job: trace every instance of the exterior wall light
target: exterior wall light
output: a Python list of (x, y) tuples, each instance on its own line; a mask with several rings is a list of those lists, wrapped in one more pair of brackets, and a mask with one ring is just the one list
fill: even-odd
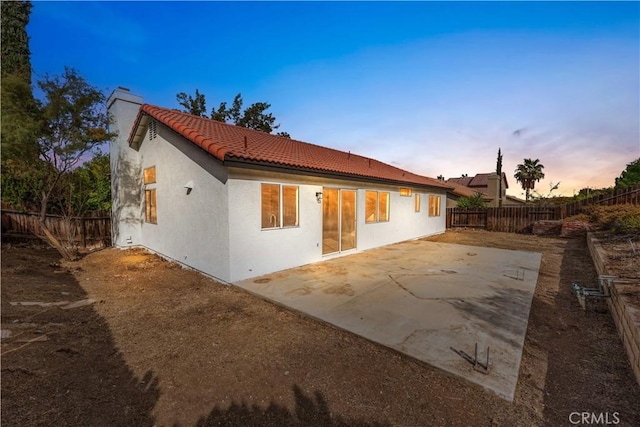
[(186, 188), (186, 193), (188, 196), (191, 192), (194, 186), (194, 185), (193, 181), (190, 181), (186, 183), (184, 187)]
[(318, 203), (321, 203), (323, 195), (323, 193), (321, 192), (317, 192), (315, 193), (316, 197)]

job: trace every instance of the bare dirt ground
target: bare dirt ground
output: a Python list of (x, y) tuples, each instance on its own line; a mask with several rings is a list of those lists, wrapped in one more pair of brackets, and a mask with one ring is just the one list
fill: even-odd
[(607, 264), (609, 269), (615, 270), (616, 276), (623, 278), (636, 279), (640, 279), (640, 235), (608, 235), (601, 232), (596, 235), (607, 255), (608, 260)]
[[(2, 249), (2, 330), (12, 330), (12, 336), (2, 341), (2, 426), (47, 425), (113, 426), (268, 425), (323, 426), (327, 425), (477, 426), (570, 425), (571, 412), (618, 413), (620, 425), (640, 425), (640, 387), (636, 383), (609, 314), (582, 311), (571, 289), (571, 282), (595, 283), (596, 275), (583, 239), (564, 239), (479, 231), (456, 231), (429, 239), (435, 241), (543, 252), (542, 263), (531, 312), (515, 400), (509, 403), (477, 386), (358, 337), (275, 306), (232, 287), (221, 285), (195, 272), (188, 271), (141, 250), (102, 250), (75, 262), (58, 264), (59, 256), (54, 251), (23, 248)], [(9, 304), (20, 301), (75, 301), (94, 298), (94, 305), (65, 310), (58, 306), (25, 306)]]

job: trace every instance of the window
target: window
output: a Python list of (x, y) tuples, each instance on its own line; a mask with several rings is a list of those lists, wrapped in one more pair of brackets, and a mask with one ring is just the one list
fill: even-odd
[(283, 186), (283, 227), (291, 227), (298, 226), (299, 221), (298, 214), (299, 216), (298, 205), (298, 186)]
[(440, 204), (441, 198), (440, 196), (436, 196), (430, 195), (429, 198), (429, 216), (433, 217), (434, 216), (440, 216)]
[(410, 197), (412, 194), (412, 190), (408, 188), (400, 188), (400, 195), (403, 196)]
[(299, 215), (298, 186), (291, 186), (275, 184), (262, 184), (261, 191), (262, 229), (269, 229), (285, 227), (294, 227), (299, 225)]
[(386, 192), (366, 191), (365, 194), (365, 223), (384, 222), (389, 221), (390, 193)]
[(155, 224), (157, 224), (157, 217), (156, 194), (156, 189), (145, 189), (145, 222)]
[(379, 192), (378, 195), (379, 202), (378, 207), (379, 216), (378, 217), (378, 221), (383, 222), (389, 221), (389, 199), (390, 193), (386, 192)]
[(156, 181), (156, 173), (155, 166), (151, 166), (153, 167), (145, 168), (144, 171), (144, 184), (148, 184), (155, 183)]
[(156, 183), (156, 169), (154, 165), (143, 170), (143, 180), (145, 187), (145, 222), (148, 223), (157, 224), (157, 216), (156, 193), (156, 189), (146, 188), (147, 185)]
[(415, 212), (420, 212), (420, 194), (416, 193), (415, 196)]

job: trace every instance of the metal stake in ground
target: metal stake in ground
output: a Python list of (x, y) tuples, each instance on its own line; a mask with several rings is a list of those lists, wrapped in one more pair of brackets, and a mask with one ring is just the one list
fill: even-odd
[(491, 348), (487, 347), (486, 354), (486, 363), (484, 364), (478, 361), (478, 344), (476, 341), (475, 346), (475, 350), (474, 357), (472, 357), (468, 354), (462, 350), (460, 350), (450, 347), (450, 349), (473, 365), (473, 369), (484, 374), (488, 374), (489, 362), (490, 349)]

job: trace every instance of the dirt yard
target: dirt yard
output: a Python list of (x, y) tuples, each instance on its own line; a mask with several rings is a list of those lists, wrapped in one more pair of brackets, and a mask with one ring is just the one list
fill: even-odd
[[(350, 334), (274, 306), (233, 287), (225, 286), (140, 250), (109, 249), (91, 254), (79, 261), (61, 264), (55, 251), (5, 247), (2, 252), (2, 330), (12, 334), (2, 340), (2, 425), (164, 426), (219, 425), (373, 426), (380, 425), (419, 426), (493, 426), (570, 425), (571, 412), (605, 413), (612, 421), (616, 412), (621, 425), (640, 425), (640, 388), (635, 381), (609, 314), (582, 311), (571, 289), (571, 283), (594, 284), (596, 275), (583, 239), (563, 239), (478, 231), (457, 231), (428, 240), (542, 252), (542, 263), (529, 323), (515, 401), (508, 402), (472, 384)], [(10, 302), (43, 302), (76, 301), (90, 298), (96, 302), (83, 307), (15, 305)]]

